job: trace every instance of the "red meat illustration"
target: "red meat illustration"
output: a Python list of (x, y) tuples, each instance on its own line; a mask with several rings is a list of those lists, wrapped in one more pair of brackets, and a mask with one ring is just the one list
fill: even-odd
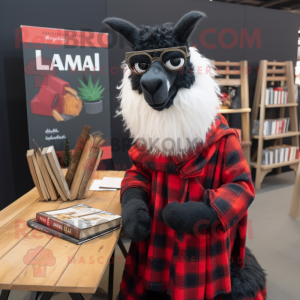
[[(24, 71), (26, 75), (33, 75), (34, 77), (34, 87), (41, 87), (45, 76), (50, 75), (54, 75), (54, 77), (57, 73), (57, 68), (55, 67), (54, 66), (53, 70), (37, 70), (36, 65), (37, 67), (37, 64), (36, 59), (30, 59), (25, 67)], [(51, 59), (47, 59), (43, 57), (42, 58), (42, 64), (45, 65), (51, 65), (52, 61)]]
[(42, 115), (48, 116), (52, 116), (52, 111), (55, 110), (60, 113), (63, 113), (64, 103), (64, 98), (63, 98), (66, 93), (65, 87), (70, 87), (69, 83), (55, 76), (51, 75), (47, 75), (44, 80), (39, 92), (30, 102), (31, 108), (32, 113)]
[(61, 121), (60, 119), (62, 114), (73, 116), (78, 116), (82, 109), (82, 100), (77, 96), (77, 92), (71, 88), (69, 83), (55, 76), (51, 75), (46, 75), (38, 94), (31, 100), (30, 104), (32, 113), (35, 114), (55, 117), (57, 121)]
[(48, 249), (44, 249), (43, 247), (39, 246), (34, 249), (30, 249), (24, 257), (23, 259), (24, 263), (28, 265), (32, 265), (33, 269), (33, 276), (36, 277), (46, 277), (46, 270), (47, 266), (51, 266), (55, 265), (56, 261), (55, 257), (53, 256), (52, 251)]

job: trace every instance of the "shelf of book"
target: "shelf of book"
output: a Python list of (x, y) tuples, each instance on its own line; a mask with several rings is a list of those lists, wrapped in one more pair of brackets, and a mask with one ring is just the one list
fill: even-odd
[[(288, 131), (287, 133), (271, 135), (263, 136), (263, 140), (267, 140), (278, 139), (288, 137), (299, 136), (300, 134), (300, 132), (296, 131), (297, 132)], [(259, 136), (257, 135), (253, 135), (252, 138), (257, 139), (259, 139)]]
[(220, 112), (222, 114), (226, 114), (241, 113), (249, 113), (251, 112), (251, 108), (241, 108), (237, 109), (220, 109), (219, 113)]
[[(283, 138), (290, 137), (291, 139), (291, 146), (299, 148), (299, 140), (298, 138), (300, 134), (298, 129), (297, 110), (298, 103), (295, 102), (294, 83), (294, 67), (292, 61), (281, 62), (262, 60), (259, 66), (251, 118), (251, 125), (258, 128), (259, 135), (256, 131), (251, 137), (258, 140), (257, 150), (253, 155), (250, 166), (256, 168), (255, 183), (255, 187), (258, 191), (261, 187), (261, 184), (267, 174), (274, 168), (278, 168), (278, 173), (281, 173), (281, 167), (286, 166), (294, 167), (295, 163), (297, 165), (300, 161), (299, 159), (285, 162), (268, 165), (262, 165), (263, 152), (265, 147), (264, 142), (267, 140), (275, 140), (274, 146), (282, 146)], [(265, 118), (266, 112), (266, 108), (279, 108), (279, 120), (285, 119), (286, 108), (288, 108), (289, 118), (290, 121), (285, 129), (279, 131), (276, 124), (275, 132), (285, 132), (290, 126), (290, 131), (280, 134), (264, 135), (266, 121), (274, 121)], [(277, 82), (276, 87), (272, 88), (275, 82)], [(258, 126), (257, 126), (255, 122), (259, 122)], [(269, 75), (274, 73), (274, 76)], [(273, 125), (271, 129), (273, 130)]]
[[(264, 170), (268, 170), (282, 167), (287, 166), (288, 166), (300, 163), (300, 159), (296, 159), (296, 160), (289, 161), (278, 163), (267, 165), (261, 165), (261, 169)], [(254, 168), (258, 168), (258, 167), (256, 162), (252, 162), (251, 161), (250, 166)]]
[[(279, 108), (284, 107), (282, 108), (287, 107), (294, 107), (298, 106), (298, 103), (287, 103), (285, 104), (273, 104), (265, 105), (265, 108)], [(259, 107), (261, 106), (260, 104)]]

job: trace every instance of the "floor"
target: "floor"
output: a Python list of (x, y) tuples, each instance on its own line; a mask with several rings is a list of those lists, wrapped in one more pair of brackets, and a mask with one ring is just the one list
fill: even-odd
[[(247, 245), (253, 252), (259, 262), (268, 274), (267, 278), (268, 296), (268, 300), (295, 300), (299, 299), (300, 291), (300, 220), (290, 218), (288, 214), (290, 203), (292, 196), (295, 176), (293, 171), (278, 175), (266, 177), (262, 185), (261, 190), (256, 192), (256, 198), (249, 210), (249, 227), (251, 228), (248, 232)], [(114, 291), (114, 300), (117, 295), (125, 261), (118, 247), (117, 246), (116, 253)], [(83, 294), (85, 300), (106, 299), (106, 295), (108, 282), (108, 271), (107, 269), (95, 295)], [(30, 296), (30, 292), (16, 291), (12, 291), (8, 300), (29, 300)], [(53, 300), (66, 300), (71, 298), (65, 294), (58, 293), (53, 296)], [(124, 240), (125, 248), (129, 247), (129, 241)]]

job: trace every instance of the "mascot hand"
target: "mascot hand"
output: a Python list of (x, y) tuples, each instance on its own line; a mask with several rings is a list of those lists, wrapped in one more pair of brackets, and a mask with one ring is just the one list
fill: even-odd
[(204, 202), (184, 202), (186, 203), (171, 202), (164, 208), (162, 214), (163, 220), (167, 225), (169, 227), (179, 233), (190, 233), (197, 232), (203, 229), (208, 228), (212, 226), (214, 222), (218, 221), (218, 217), (217, 214), (213, 208)]
[(145, 239), (150, 233), (152, 224), (151, 219), (148, 213), (146, 203), (140, 200), (133, 199), (125, 205), (122, 211), (122, 224), (125, 235), (129, 238), (136, 242), (139, 242)]
[(135, 242), (139, 242), (147, 238), (151, 231), (152, 224), (151, 219), (148, 213), (148, 208), (146, 202), (148, 197), (147, 193), (143, 190), (138, 188), (130, 188), (123, 193), (122, 200), (122, 228), (126, 236)]

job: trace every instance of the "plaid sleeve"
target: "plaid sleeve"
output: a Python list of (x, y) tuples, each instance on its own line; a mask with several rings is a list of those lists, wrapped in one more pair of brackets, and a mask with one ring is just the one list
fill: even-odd
[(132, 169), (127, 170), (124, 178), (122, 181), (121, 188), (121, 192), (120, 199), (122, 199), (122, 196), (125, 191), (130, 188), (140, 188), (142, 189), (149, 194), (150, 194), (151, 190), (150, 184), (151, 180), (151, 175), (149, 170), (145, 170), (141, 168), (134, 165), (130, 168)]
[(255, 195), (255, 192), (251, 177), (250, 169), (246, 160), (239, 142), (235, 135), (229, 135), (220, 142), (223, 143), (223, 147), (220, 145), (219, 151), (223, 151), (223, 154), (219, 153), (222, 160), (221, 167), (215, 172), (221, 172), (221, 180), (220, 187), (208, 191), (208, 195), (211, 205), (216, 211), (221, 222), (223, 231), (226, 231), (237, 224), (242, 219), (253, 200)]

